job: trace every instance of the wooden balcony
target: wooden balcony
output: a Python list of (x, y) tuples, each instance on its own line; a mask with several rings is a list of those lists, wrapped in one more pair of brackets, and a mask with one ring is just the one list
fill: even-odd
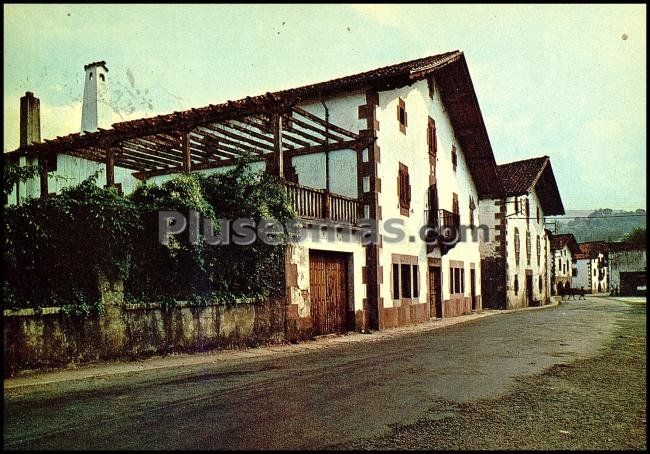
[(303, 219), (326, 220), (341, 223), (356, 224), (360, 216), (360, 200), (332, 193), (324, 189), (311, 188), (294, 183), (285, 181), (284, 183), (291, 203), (298, 216)]
[[(450, 250), (461, 240), (460, 221), (460, 215), (443, 209), (437, 210), (425, 210), (425, 215), (427, 226), (433, 228), (438, 235), (428, 238), (427, 249), (427, 253), (432, 252), (435, 247), (439, 247), (443, 256)], [(432, 241), (437, 239), (437, 241)]]

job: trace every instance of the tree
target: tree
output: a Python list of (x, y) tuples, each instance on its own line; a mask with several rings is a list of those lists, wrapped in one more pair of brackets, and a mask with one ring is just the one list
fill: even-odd
[(636, 227), (631, 231), (626, 234), (623, 239), (623, 242), (627, 243), (642, 246), (640, 245), (646, 246), (646, 229), (641, 227)]

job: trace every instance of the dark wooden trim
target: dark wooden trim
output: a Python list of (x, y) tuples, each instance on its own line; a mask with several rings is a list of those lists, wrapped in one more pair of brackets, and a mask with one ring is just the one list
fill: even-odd
[(106, 186), (111, 187), (115, 185), (115, 175), (114, 171), (115, 157), (115, 149), (110, 148), (106, 150), (106, 159), (105, 163), (106, 171)]
[(274, 165), (276, 174), (280, 179), (284, 179), (284, 170), (283, 139), (283, 130), (282, 117), (279, 115), (275, 115), (273, 116), (274, 152)]
[(317, 123), (327, 127), (330, 131), (335, 131), (345, 136), (350, 137), (354, 139), (358, 139), (360, 135), (350, 131), (346, 130), (330, 123), (320, 118), (301, 108), (295, 106), (291, 108), (292, 111)]
[(183, 171), (187, 172), (191, 172), (192, 165), (190, 145), (190, 137), (189, 132), (183, 133), (183, 140), (182, 144), (183, 152)]
[(39, 167), (40, 189), (40, 198), (44, 198), (48, 196), (49, 193), (48, 188), (48, 174), (47, 170), (48, 166), (48, 159), (56, 159), (56, 156), (51, 157), (45, 156), (39, 157)]

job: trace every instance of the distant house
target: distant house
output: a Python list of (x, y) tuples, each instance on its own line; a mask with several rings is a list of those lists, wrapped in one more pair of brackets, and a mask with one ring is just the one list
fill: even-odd
[(557, 295), (564, 289), (570, 289), (572, 279), (577, 273), (574, 257), (581, 252), (580, 248), (573, 234), (553, 234), (551, 240), (551, 249), (553, 257), (551, 270), (552, 294)]
[[(482, 306), (480, 253), (478, 241), (464, 240), (442, 244), (423, 240), (418, 233), (423, 226), (459, 233), (461, 225), (473, 228), (480, 224), (479, 200), (503, 196), (491, 146), (463, 52), (454, 51), (306, 86), (150, 118), (103, 125), (101, 112), (107, 98), (108, 70), (104, 61), (86, 65), (82, 132), (42, 142), (33, 137), (6, 156), (23, 164), (43, 162), (40, 178), (17, 186), (8, 203), (20, 203), (27, 196), (46, 196), (101, 170), (98, 185), (118, 186), (127, 194), (142, 181), (161, 182), (183, 172), (219, 173), (230, 169), (242, 154), (251, 152), (255, 159), (251, 167), (274, 174), (286, 187), (291, 203), (301, 220), (307, 241), (288, 247), (285, 266), (287, 330), (322, 334), (353, 329), (380, 329), (479, 311)], [(557, 214), (562, 207), (555, 195), (537, 195), (535, 187), (555, 188), (547, 159), (523, 192), (531, 191), (531, 248), (541, 240), (543, 220), (537, 206)], [(401, 221), (406, 238), (400, 242), (389, 241), (380, 229), (376, 243), (363, 244), (358, 237), (361, 219)], [(540, 262), (538, 249), (521, 256), (522, 261)], [(27, 125), (39, 121), (26, 113), (24, 120)], [(353, 232), (352, 236), (343, 235), (341, 226)], [(54, 175), (67, 177), (61, 182)]]
[(647, 274), (647, 267), (646, 246), (644, 245), (625, 243), (608, 243), (609, 259), (610, 289), (621, 295), (646, 295)]
[(504, 164), (497, 167), (498, 175), (505, 192), (505, 197), (481, 200), (479, 204), (483, 223), (496, 233), (481, 242), (481, 268), (483, 299), (485, 307), (504, 308), (512, 308), (523, 307), (547, 302), (550, 296), (550, 273), (549, 264), (550, 241), (544, 226), (546, 216), (564, 214), (564, 210), (551, 165), (550, 157), (544, 156)]
[(606, 242), (600, 241), (579, 243), (580, 252), (575, 255), (574, 259), (575, 263), (576, 275), (572, 276), (571, 287), (577, 289), (583, 289), (588, 293), (603, 293), (609, 291), (608, 246)]

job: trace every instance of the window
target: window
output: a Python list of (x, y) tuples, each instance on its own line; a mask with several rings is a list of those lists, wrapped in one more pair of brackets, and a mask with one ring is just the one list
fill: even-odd
[(459, 207), (458, 196), (456, 193), (452, 193), (452, 212), (455, 214), (459, 214)]
[(405, 298), (419, 298), (419, 268), (417, 264), (418, 257), (412, 256), (393, 254), (392, 273), (392, 294), (393, 300), (397, 300)]
[(538, 279), (538, 284), (539, 292), (541, 293), (543, 290), (543, 281), (542, 276), (539, 276)]
[(399, 162), (398, 183), (399, 199), (400, 215), (408, 216), (409, 212), (411, 196), (411, 191), (409, 175), (408, 171), (408, 167)]
[(429, 154), (435, 156), (437, 152), (437, 146), (436, 127), (435, 122), (430, 116), (428, 119), (427, 137), (428, 149)]
[(518, 197), (515, 197), (514, 202), (514, 207), (515, 213), (518, 213), (519, 211), (519, 202)]
[(399, 299), (400, 289), (399, 268), (399, 264), (395, 263), (394, 262), (392, 266), (393, 270), (392, 276), (393, 282), (393, 299)]
[(105, 80), (105, 78), (104, 74), (99, 74), (99, 77), (102, 82), (106, 81)]
[(451, 159), (453, 167), (453, 168), (454, 173), (457, 169), (457, 153), (455, 145), (452, 145), (451, 155)]
[(92, 80), (93, 78), (93, 74), (91, 71), (89, 74), (89, 80)]
[(536, 240), (536, 246), (537, 262), (538, 268), (541, 264), (541, 240), (539, 235), (537, 235)]
[(406, 133), (407, 121), (407, 113), (405, 109), (405, 103), (403, 99), (399, 98), (397, 108), (397, 117), (399, 124), (400, 131), (403, 133)]
[(519, 286), (518, 277), (519, 276), (515, 275), (514, 280), (514, 287), (515, 295), (517, 295), (519, 290)]
[(419, 296), (419, 270), (418, 265), (412, 265), (412, 272), (413, 290), (412, 295), (413, 293), (413, 298), (418, 298)]
[(450, 266), (450, 294), (460, 294), (464, 293), (464, 267), (458, 267)]
[(536, 209), (536, 220), (538, 224), (540, 221), (540, 213), (539, 206), (537, 206)]
[(470, 222), (470, 226), (473, 227), (475, 226), (474, 219), (474, 211), (476, 207), (473, 197), (470, 197), (469, 200), (469, 210)]
[(411, 266), (408, 264), (401, 264), (400, 267), (401, 291), (401, 298), (411, 298)]
[(531, 246), (532, 248), (531, 240), (531, 236), (529, 231), (526, 231), (526, 251), (527, 261), (527, 265), (531, 265)]
[(518, 266), (519, 263), (520, 247), (520, 241), (518, 228), (514, 228), (514, 237), (515, 257), (515, 262)]

